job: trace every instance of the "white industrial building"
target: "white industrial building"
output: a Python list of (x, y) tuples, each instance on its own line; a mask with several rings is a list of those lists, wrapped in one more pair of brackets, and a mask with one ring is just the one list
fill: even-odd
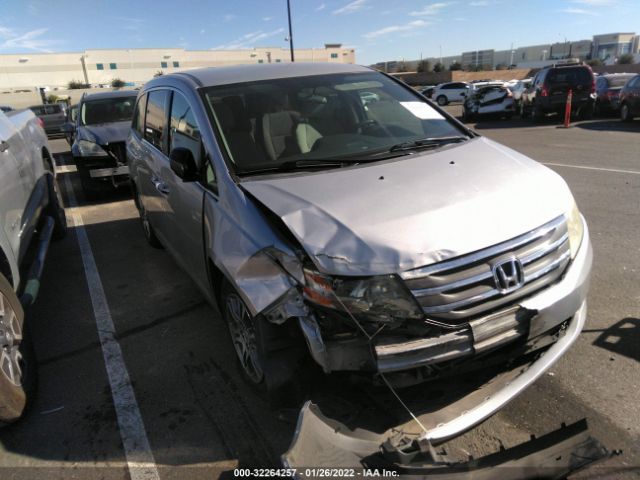
[[(109, 49), (87, 50), (83, 52), (55, 53), (0, 54), (0, 89), (10, 90), (21, 89), (32, 89), (36, 87), (66, 87), (71, 80), (96, 86), (107, 84), (116, 78), (135, 84), (146, 82), (159, 72), (170, 73), (197, 68), (242, 64), (277, 63), (290, 61), (290, 50), (279, 47), (260, 47), (246, 50), (187, 50), (179, 48)], [(341, 44), (325, 44), (324, 48), (296, 49), (294, 53), (296, 62), (320, 62), (355, 63), (355, 50), (348, 48), (343, 48)]]

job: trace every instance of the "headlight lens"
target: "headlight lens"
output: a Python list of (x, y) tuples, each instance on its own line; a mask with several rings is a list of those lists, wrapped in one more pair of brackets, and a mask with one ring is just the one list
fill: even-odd
[(424, 315), (416, 301), (407, 291), (399, 278), (394, 275), (387, 275), (364, 278), (350, 279), (341, 278), (335, 279), (308, 269), (304, 269), (305, 282), (304, 293), (306, 298), (312, 302), (322, 306), (341, 311), (346, 307), (353, 315), (368, 317), (372, 320), (380, 322), (390, 322), (400, 319), (422, 319)]
[(107, 152), (101, 147), (97, 144), (86, 140), (80, 140), (76, 142), (78, 152), (80, 156), (87, 157), (104, 156), (108, 156)]
[(567, 215), (567, 224), (570, 250), (570, 254), (572, 259), (576, 256), (582, 240), (584, 231), (584, 227), (581, 215), (576, 204), (574, 202), (572, 209)]

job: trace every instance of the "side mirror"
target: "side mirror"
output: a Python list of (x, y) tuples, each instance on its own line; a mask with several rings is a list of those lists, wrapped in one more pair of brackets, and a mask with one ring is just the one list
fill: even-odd
[(71, 134), (75, 132), (76, 128), (74, 124), (69, 122), (65, 122), (61, 127), (62, 132), (67, 134)]
[(170, 153), (170, 167), (175, 174), (185, 182), (195, 181), (197, 178), (198, 170), (196, 162), (191, 150), (183, 147), (176, 147)]
[(462, 92), (460, 95), (464, 97), (466, 96), (466, 93)]

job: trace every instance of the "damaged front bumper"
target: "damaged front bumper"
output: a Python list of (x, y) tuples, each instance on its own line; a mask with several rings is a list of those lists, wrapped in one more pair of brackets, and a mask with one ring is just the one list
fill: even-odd
[(493, 378), (479, 389), (461, 397), (438, 410), (433, 410), (421, 420), (427, 431), (419, 434), (429, 442), (440, 443), (463, 433), (495, 413), (534, 382), (566, 352), (579, 335), (586, 321), (587, 309), (586, 298), (593, 255), (586, 224), (583, 239), (576, 256), (559, 282), (537, 294), (525, 299), (509, 311), (482, 318), (470, 323), (470, 328), (446, 333), (440, 336), (393, 343), (383, 336), (372, 343), (373, 348), (360, 348), (360, 355), (356, 354), (358, 343), (338, 345), (323, 341), (320, 330), (311, 318), (300, 318), (300, 324), (313, 357), (326, 371), (339, 370), (358, 370), (367, 354), (379, 374), (394, 374), (459, 359), (472, 358), (491, 352), (483, 357), (487, 361), (498, 347), (506, 346), (526, 335), (524, 345), (527, 352), (542, 351), (538, 358), (522, 369)]
[(353, 431), (342, 424), (324, 416), (315, 404), (307, 402), (301, 410), (292, 443), (289, 449), (282, 457), (282, 462), (285, 467), (296, 471), (296, 478), (321, 477), (330, 468), (353, 469), (353, 476), (369, 475), (414, 478), (460, 480), (488, 480), (498, 478), (502, 480), (547, 479), (560, 479), (593, 463), (611, 456), (607, 449), (589, 434), (586, 420), (580, 421), (524, 443), (480, 458), (460, 461), (450, 457), (444, 452), (439, 453), (427, 443), (414, 442), (409, 448), (400, 450), (392, 446), (385, 436), (366, 431)]

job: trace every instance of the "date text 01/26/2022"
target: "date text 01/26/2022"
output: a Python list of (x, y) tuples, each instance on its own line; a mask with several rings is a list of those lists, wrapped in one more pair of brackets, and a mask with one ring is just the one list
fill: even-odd
[(398, 472), (392, 470), (371, 468), (356, 469), (352, 468), (282, 468), (278, 469), (270, 468), (263, 468), (245, 469), (239, 468), (234, 470), (234, 477), (261, 477), (270, 478), (274, 477), (293, 478), (379, 478), (385, 477), (390, 478), (398, 476)]

